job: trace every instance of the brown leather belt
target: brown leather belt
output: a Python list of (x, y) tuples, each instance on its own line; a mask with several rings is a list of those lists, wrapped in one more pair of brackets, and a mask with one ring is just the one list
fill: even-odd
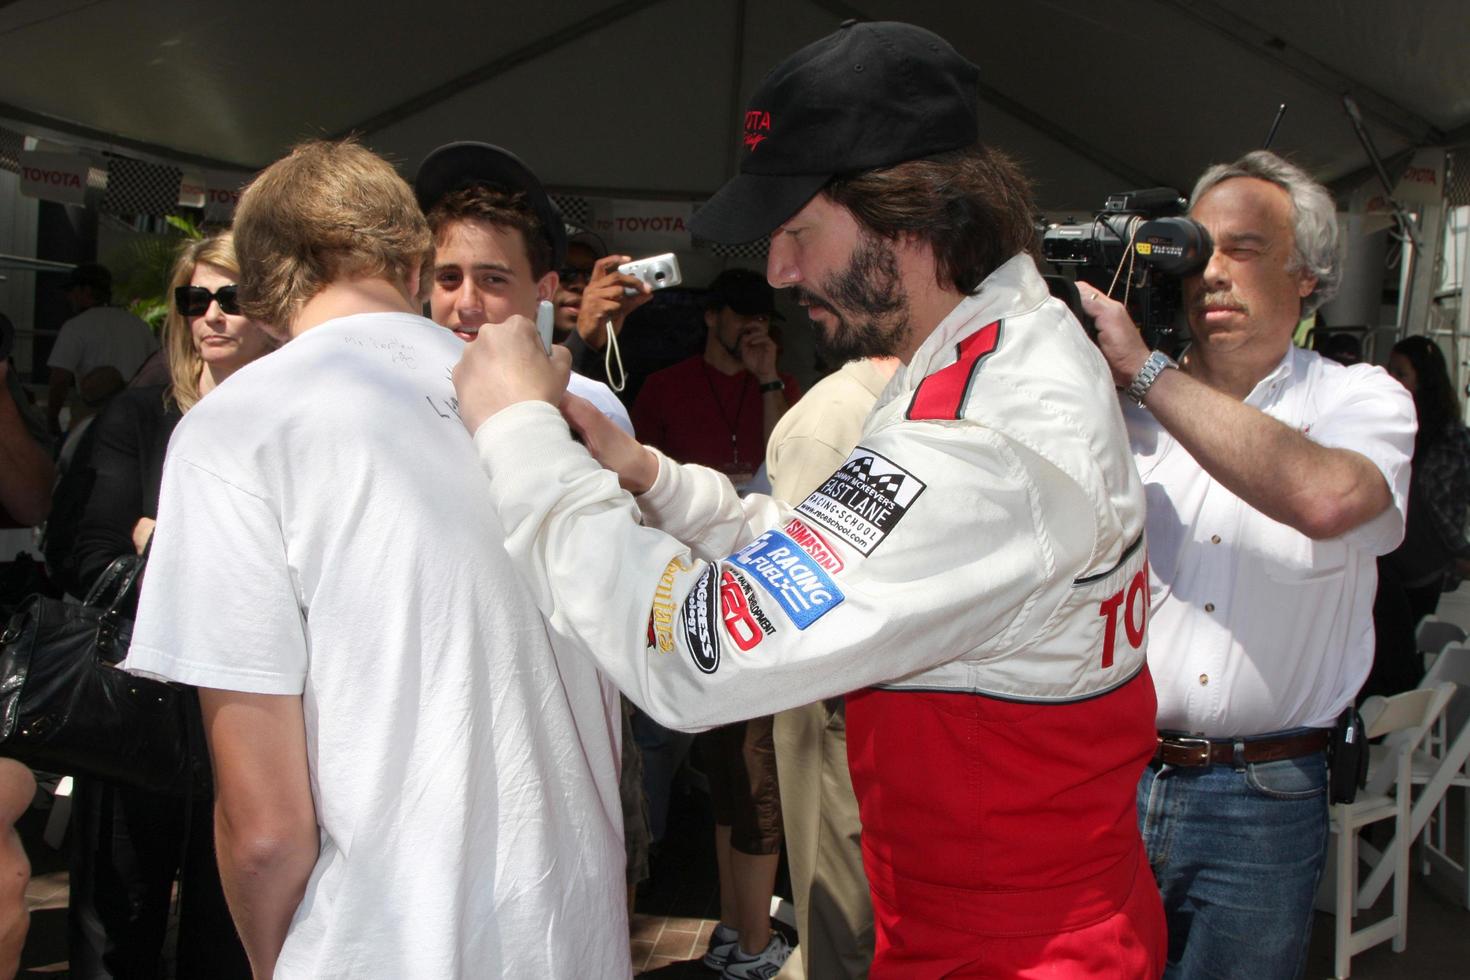
[[(1252, 737), (1237, 739), (1212, 739), (1160, 734), (1153, 762), (1179, 767), (1203, 767), (1216, 764), (1261, 763), (1300, 757), (1324, 750), (1329, 742), (1329, 731), (1324, 729), (1312, 730), (1288, 735)], [(1241, 750), (1237, 757), (1237, 744)]]

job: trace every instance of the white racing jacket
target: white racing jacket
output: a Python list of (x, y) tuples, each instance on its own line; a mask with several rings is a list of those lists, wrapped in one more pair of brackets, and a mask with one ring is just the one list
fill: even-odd
[(511, 406), (483, 424), (475, 438), (506, 533), (507, 548), (559, 640), (579, 646), (653, 717), (676, 728), (701, 729), (880, 684), (899, 689), (969, 692), (1011, 700), (1063, 704), (1093, 697), (1123, 685), (1143, 667), (1148, 595), (1143, 540), (1144, 495), (1129, 452), (1116, 395), (1103, 359), (1062, 304), (1050, 297), (1030, 258), (1020, 254), (1000, 268), (942, 322), (884, 390), (850, 459), (821, 487), (795, 508), (761, 495), (741, 500), (721, 473), (662, 459), (657, 484), (636, 501), (573, 440), (555, 407), (540, 402)]

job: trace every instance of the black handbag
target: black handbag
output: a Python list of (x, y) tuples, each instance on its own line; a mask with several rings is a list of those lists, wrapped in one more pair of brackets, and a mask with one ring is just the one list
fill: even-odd
[(192, 689), (128, 673), (115, 667), (126, 655), (133, 623), (119, 612), (147, 562), (144, 557), (120, 556), (104, 571), (81, 606), (35, 594), (14, 613), (0, 639), (0, 753), (43, 771), (96, 778), (149, 791), (186, 795), (195, 791), (203, 767), (197, 697)]

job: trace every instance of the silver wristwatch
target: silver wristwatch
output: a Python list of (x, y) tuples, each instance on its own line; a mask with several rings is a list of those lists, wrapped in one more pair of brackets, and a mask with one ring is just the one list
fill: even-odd
[(1165, 369), (1179, 367), (1175, 361), (1161, 351), (1156, 350), (1151, 352), (1140, 370), (1126, 389), (1126, 393), (1138, 406), (1143, 406), (1146, 394)]

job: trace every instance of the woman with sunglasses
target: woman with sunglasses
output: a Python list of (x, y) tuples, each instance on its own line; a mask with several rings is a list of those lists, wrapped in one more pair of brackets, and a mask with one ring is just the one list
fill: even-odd
[[(176, 977), (250, 977), (248, 964), (224, 902), (212, 847), (212, 799), (195, 797), (192, 802), (79, 777), (74, 797), (69, 926), (70, 975), (74, 977), (151, 978), (158, 976), (175, 874), (181, 881)], [(74, 563), (80, 583), (90, 583), (119, 556), (142, 553), (153, 530), (165, 453), (172, 432), (184, 413), (237, 370), (276, 347), (268, 331), (240, 314), (235, 295), (238, 266), (228, 234), (186, 244), (175, 261), (169, 293), (172, 304), (162, 329), (170, 383), (131, 388), (115, 397), (98, 420), (88, 463), (93, 481), (77, 527)], [(200, 584), (200, 588), (229, 588), (228, 580)]]

